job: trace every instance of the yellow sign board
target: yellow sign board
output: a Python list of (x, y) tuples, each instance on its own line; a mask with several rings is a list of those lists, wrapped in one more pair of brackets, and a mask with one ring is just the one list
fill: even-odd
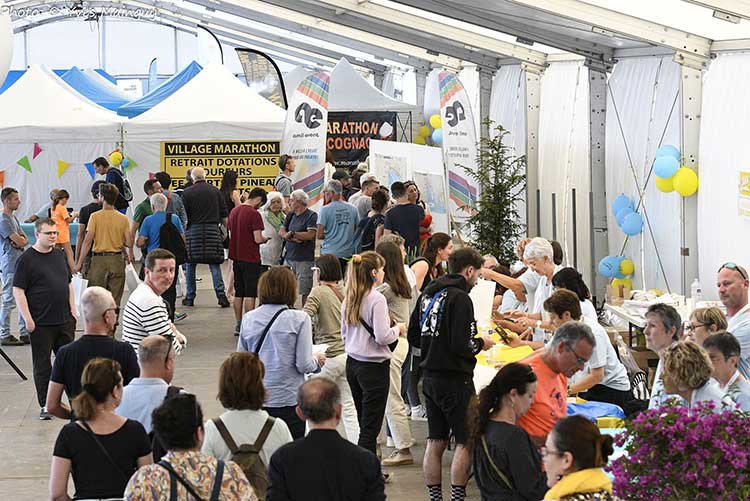
[(237, 189), (242, 191), (260, 187), (272, 192), (274, 185), (274, 181), (279, 171), (279, 159), (280, 141), (162, 141), (160, 152), (160, 168), (172, 177), (172, 189), (184, 186), (187, 169), (202, 167), (206, 172), (206, 181), (218, 188), (225, 172), (232, 169), (238, 173)]

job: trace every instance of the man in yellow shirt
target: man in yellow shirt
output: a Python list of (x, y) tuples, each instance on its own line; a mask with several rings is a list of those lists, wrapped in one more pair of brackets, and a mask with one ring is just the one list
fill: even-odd
[(116, 210), (114, 206), (119, 193), (117, 187), (109, 183), (105, 183), (100, 186), (100, 198), (102, 202), (102, 210), (93, 213), (90, 217), (85, 239), (82, 245), (78, 260), (73, 271), (76, 273), (80, 271), (85, 257), (93, 247), (93, 254), (87, 277), (89, 282), (88, 286), (100, 286), (110, 291), (119, 307), (125, 284), (125, 264), (133, 262), (133, 239), (128, 218)]

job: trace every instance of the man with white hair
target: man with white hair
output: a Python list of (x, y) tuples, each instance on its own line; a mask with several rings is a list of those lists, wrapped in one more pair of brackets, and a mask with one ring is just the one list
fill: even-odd
[[(138, 247), (145, 248), (147, 254), (158, 248), (164, 248), (170, 251), (175, 251), (173, 249), (162, 247), (161, 236), (162, 229), (167, 223), (167, 214), (166, 209), (168, 205), (168, 198), (162, 193), (155, 193), (151, 195), (150, 200), (152, 215), (145, 218), (141, 226), (137, 242)], [(178, 313), (175, 311), (176, 293), (176, 279), (177, 275), (176, 272), (173, 281), (169, 288), (162, 294), (162, 298), (166, 301), (169, 306), (169, 316), (171, 321), (180, 321), (187, 317), (186, 313)], [(170, 214), (169, 222), (179, 233), (184, 244), (186, 239), (180, 218), (175, 214)], [(146, 256), (144, 255), (143, 259), (144, 263), (144, 278), (146, 269), (145, 262)]]
[(339, 259), (344, 276), (346, 276), (346, 270), (348, 262), (355, 250), (355, 233), (360, 219), (356, 208), (350, 204), (342, 201), (343, 186), (338, 180), (332, 180), (327, 183), (323, 193), (325, 199), (328, 203), (321, 208), (317, 226), (317, 238), (322, 241), (321, 254), (333, 254)]
[(182, 196), (188, 219), (188, 226), (186, 231), (187, 241), (187, 261), (185, 269), (187, 288), (186, 295), (182, 302), (183, 306), (193, 306), (196, 294), (196, 266), (200, 263), (209, 265), (215, 293), (220, 307), (225, 308), (231, 306), (226, 296), (220, 264), (224, 261), (223, 237), (219, 225), (227, 226), (227, 209), (222, 195), (219, 189), (206, 182), (206, 174), (204, 169), (200, 167), (192, 168), (191, 175), (194, 183), (183, 191)]
[[(145, 218), (149, 216), (153, 213), (151, 207), (150, 197), (156, 193), (162, 193), (162, 188), (160, 182), (153, 179), (147, 179), (144, 183), (143, 188), (146, 195), (146, 198), (138, 204), (136, 206), (133, 213), (133, 219), (131, 225), (131, 231), (134, 242), (138, 236), (138, 231)], [(136, 244), (142, 251), (141, 263), (147, 252), (143, 246)], [(143, 265), (138, 276), (142, 281), (144, 274)]]
[(94, 286), (86, 289), (81, 298), (81, 306), (83, 311), (84, 333), (79, 339), (62, 347), (57, 353), (52, 370), (46, 398), (46, 408), (49, 413), (62, 419), (71, 419), (71, 410), (62, 403), (62, 394), (64, 390), (70, 402), (81, 392), (81, 376), (84, 368), (91, 359), (101, 357), (112, 359), (120, 363), (124, 386), (139, 376), (140, 372), (135, 352), (128, 343), (114, 339), (110, 334), (115, 328), (117, 320), (117, 307), (111, 292), (101, 287)]
[(498, 260), (494, 256), (490, 254), (487, 254), (483, 256), (483, 268), (487, 268), (491, 269), (499, 264)]
[(315, 243), (318, 214), (308, 208), (309, 197), (303, 190), (294, 190), (290, 196), (290, 210), (278, 234), (286, 241), (286, 253), (285, 262), (291, 267), (295, 274), (303, 305), (312, 288), (312, 270), (315, 254)]

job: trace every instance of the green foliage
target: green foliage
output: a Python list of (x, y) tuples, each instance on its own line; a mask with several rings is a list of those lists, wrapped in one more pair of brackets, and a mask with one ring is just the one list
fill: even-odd
[(476, 209), (468, 220), (468, 224), (471, 231), (470, 244), (476, 248), (483, 254), (492, 254), (501, 261), (510, 263), (516, 261), (515, 245), (525, 232), (525, 225), (521, 223), (518, 207), (525, 201), (526, 179), (526, 156), (513, 157), (509, 146), (503, 143), (503, 139), (510, 133), (500, 125), (495, 126), (491, 120), (486, 120), (489, 129), (495, 131), (492, 137), (480, 139), (476, 171), (464, 167), (465, 172), (480, 186), (480, 194), (477, 203)]

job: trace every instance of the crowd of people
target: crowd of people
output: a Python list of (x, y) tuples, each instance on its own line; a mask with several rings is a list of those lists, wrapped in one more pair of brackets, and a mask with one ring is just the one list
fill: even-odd
[[(339, 172), (323, 187), (324, 206), (317, 212), (310, 208), (307, 193), (293, 189), (294, 158), (282, 154), (274, 191), (237, 189), (237, 174), (229, 171), (218, 188), (207, 183), (204, 169), (193, 168), (185, 188), (173, 193), (169, 175), (161, 171), (143, 185), (145, 196), (128, 220), (127, 180), (102, 158), (94, 163), (105, 179), (92, 185), (93, 201), (77, 213), (67, 210), (68, 192), (55, 189), (48, 208), (34, 216), (35, 242), (32, 247), (14, 214), (21, 203), (16, 189), (2, 189), (0, 265), (3, 281), (0, 340), (3, 347), (31, 343), (34, 381), (42, 419), (66, 419), (54, 447), (50, 480), (50, 498), (65, 501), (71, 475), (78, 499), (247, 499), (384, 499), (389, 468), (415, 464), (413, 426), (426, 420), (427, 440), (422, 466), (428, 500), (443, 500), (443, 458), (451, 448), (450, 500), (463, 501), (472, 472), (483, 499), (611, 499), (611, 482), (602, 470), (613, 451), (613, 441), (586, 418), (566, 415), (568, 396), (617, 405), (629, 414), (673, 400), (682, 406), (714, 401), (717, 410), (750, 408), (750, 320), (747, 271), (728, 262), (718, 272), (718, 294), (728, 313), (716, 308), (695, 309), (685, 326), (673, 307), (657, 303), (648, 309), (644, 331), (647, 346), (660, 356), (649, 401), (636, 399), (632, 376), (599, 320), (588, 288), (578, 270), (565, 266), (560, 244), (539, 237), (518, 242), (518, 263), (503, 263), (468, 246), (457, 246), (448, 234), (433, 231), (429, 211), (413, 181), (384, 188), (373, 175)], [(188, 337), (175, 326), (187, 313), (175, 311), (179, 270), (184, 268), (186, 309), (196, 304), (196, 265), (208, 263), (218, 306), (233, 307), (237, 345), (218, 370), (218, 399), (225, 412), (205, 420), (199, 400), (187, 389), (173, 384), (179, 354), (187, 349)], [(478, 330), (469, 293), (481, 277), (496, 282), (493, 318), (505, 344), (533, 349), (526, 359), (500, 367), (492, 381), (477, 394), (473, 379), (478, 353), (492, 349), (498, 339)], [(135, 261), (134, 247), (142, 249), (141, 282), (133, 289), (121, 311), (126, 265)], [(77, 300), (71, 277), (80, 271), (90, 283)], [(75, 250), (63, 234), (75, 218), (80, 222)], [(10, 311), (19, 309), (19, 338), (10, 333)], [(220, 265), (228, 258), (232, 266), (225, 279)], [(74, 340), (80, 313), (84, 335)], [(121, 321), (121, 340), (114, 339)]]

